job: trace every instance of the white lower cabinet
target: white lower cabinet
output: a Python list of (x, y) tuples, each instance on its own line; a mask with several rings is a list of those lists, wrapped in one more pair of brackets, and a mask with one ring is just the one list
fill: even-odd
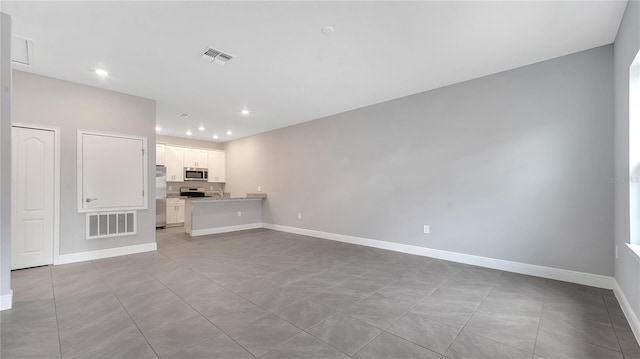
[(185, 219), (185, 204), (184, 199), (182, 202), (177, 205), (176, 214), (177, 223), (184, 223)]
[(170, 197), (167, 201), (166, 221), (168, 225), (175, 224), (184, 223), (185, 213), (185, 201), (182, 199), (171, 199)]

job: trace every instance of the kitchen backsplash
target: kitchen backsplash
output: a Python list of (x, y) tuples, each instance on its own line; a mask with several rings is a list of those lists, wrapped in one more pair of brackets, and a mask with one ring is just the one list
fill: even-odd
[(202, 187), (205, 189), (206, 195), (211, 195), (218, 192), (222, 187), (224, 190), (224, 183), (214, 183), (195, 181), (190, 181), (188, 182), (167, 182), (167, 196), (179, 195), (181, 187), (187, 187), (198, 188)]

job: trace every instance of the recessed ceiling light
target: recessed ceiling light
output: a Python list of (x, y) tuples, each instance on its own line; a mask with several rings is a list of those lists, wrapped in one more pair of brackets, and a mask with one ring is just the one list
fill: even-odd
[(155, 130), (159, 132), (160, 131), (162, 130), (160, 126), (156, 126), (155, 129)]
[(203, 126), (201, 126), (197, 129), (200, 131), (204, 131), (205, 129), (205, 127)]
[(108, 71), (104, 70), (105, 69), (101, 69), (97, 68), (99, 69), (95, 69), (95, 72), (98, 76), (103, 77), (103, 78), (108, 76), (109, 75)]
[(247, 109), (243, 109), (241, 112), (242, 115), (246, 115), (245, 116), (250, 114), (250, 111)]
[(213, 137), (213, 139), (218, 139), (218, 135), (216, 134), (214, 134)]
[(335, 30), (332, 26), (325, 26), (321, 28), (321, 32), (326, 35), (332, 34), (336, 31)]
[(191, 136), (192, 134), (192, 133), (189, 129), (186, 133), (187, 136)]
[(228, 135), (232, 135), (232, 131), (230, 130), (229, 130), (225, 133)]

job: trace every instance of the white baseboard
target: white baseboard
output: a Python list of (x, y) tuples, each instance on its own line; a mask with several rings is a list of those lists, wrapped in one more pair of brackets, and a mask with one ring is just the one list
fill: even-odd
[(263, 223), (251, 223), (249, 224), (237, 225), (231, 226), (211, 228), (199, 229), (191, 231), (191, 236), (200, 236), (204, 235), (225, 233), (229, 232), (252, 229), (263, 228)]
[(616, 280), (615, 284), (614, 293), (629, 324), (635, 336), (636, 340), (640, 343), (640, 320), (631, 306), (619, 285)]
[(394, 251), (446, 260), (461, 263), (540, 277), (608, 289), (614, 289), (616, 284), (615, 278), (611, 277), (575, 271), (491, 258), (410, 245), (338, 234), (287, 226), (264, 223), (263, 228), (343, 242)]
[(149, 243), (129, 246), (113, 248), (91, 251), (60, 255), (57, 264), (65, 264), (113, 257), (157, 250), (157, 244), (155, 243)]
[(10, 293), (5, 295), (0, 296), (0, 311), (7, 310), (12, 308), (12, 304), (13, 290), (10, 290)]

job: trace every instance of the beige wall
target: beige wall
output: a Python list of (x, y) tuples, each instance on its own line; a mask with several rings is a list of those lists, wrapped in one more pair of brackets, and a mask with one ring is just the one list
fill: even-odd
[(60, 254), (67, 254), (155, 242), (155, 169), (153, 160), (149, 161), (149, 182), (148, 209), (138, 211), (138, 235), (88, 240), (85, 239), (85, 215), (77, 212), (77, 161), (77, 129), (109, 132), (147, 137), (149, 159), (155, 159), (155, 101), (147, 99), (14, 70), (13, 79), (12, 119), (16, 122), (60, 127), (61, 175)]
[(224, 145), (221, 143), (212, 142), (179, 137), (159, 135), (156, 135), (156, 141), (159, 143), (163, 143), (173, 145), (189, 147), (211, 149), (217, 149), (221, 150), (224, 149)]

